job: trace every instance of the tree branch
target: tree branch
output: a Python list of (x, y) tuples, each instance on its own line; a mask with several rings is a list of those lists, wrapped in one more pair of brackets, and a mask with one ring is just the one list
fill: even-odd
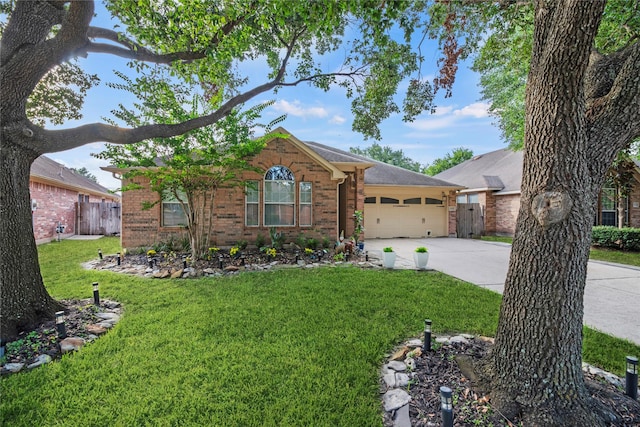
[(617, 151), (625, 147), (633, 140), (640, 137), (640, 42), (637, 42), (608, 57), (602, 57), (590, 67), (605, 79), (607, 74), (613, 77), (607, 85), (601, 83), (593, 92), (594, 98), (588, 100), (586, 116), (592, 139), (604, 141)]
[(30, 127), (34, 133), (33, 141), (43, 140), (46, 145), (36, 149), (42, 154), (68, 150), (94, 142), (106, 142), (116, 144), (132, 144), (146, 139), (171, 137), (183, 134), (192, 130), (211, 125), (215, 123), (230, 113), (232, 109), (262, 93), (270, 90), (281, 84), (277, 78), (271, 81), (231, 98), (213, 113), (183, 122), (174, 124), (155, 124), (142, 126), (135, 128), (126, 128), (98, 123), (88, 124), (71, 129), (57, 130), (48, 130), (35, 126)]
[[(98, 27), (89, 27), (87, 35), (90, 39), (104, 39), (118, 44), (122, 47), (101, 43), (89, 42), (75, 53), (80, 56), (85, 56), (89, 52), (110, 54), (129, 59), (162, 64), (168, 64), (178, 60), (187, 62), (203, 58), (207, 55), (204, 51), (186, 51), (163, 54), (156, 53), (115, 31)], [(230, 21), (223, 26), (219, 35), (214, 36), (210, 41), (210, 45), (215, 46), (219, 44), (222, 38), (228, 35), (237, 27), (245, 21), (247, 16), (243, 15), (238, 18)]]

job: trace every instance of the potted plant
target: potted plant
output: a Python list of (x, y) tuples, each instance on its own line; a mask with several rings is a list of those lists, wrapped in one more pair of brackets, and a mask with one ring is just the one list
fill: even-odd
[(383, 267), (386, 268), (392, 269), (394, 266), (396, 258), (396, 254), (393, 250), (392, 247), (385, 247), (382, 254), (383, 256)]
[(428, 251), (426, 247), (419, 247), (417, 248), (416, 248), (413, 254), (414, 261), (417, 269), (422, 270), (426, 269), (427, 264), (429, 255)]

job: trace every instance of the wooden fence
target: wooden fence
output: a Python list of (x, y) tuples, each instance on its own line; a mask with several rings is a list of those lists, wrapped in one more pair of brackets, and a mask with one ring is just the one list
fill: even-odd
[(120, 233), (120, 227), (121, 207), (119, 203), (105, 202), (99, 203), (83, 202), (77, 203), (78, 227), (78, 234), (83, 235), (114, 235)]
[(484, 214), (481, 205), (478, 203), (459, 203), (457, 206), (457, 213), (456, 218), (457, 222), (456, 226), (457, 238), (479, 238), (483, 235), (484, 229)]

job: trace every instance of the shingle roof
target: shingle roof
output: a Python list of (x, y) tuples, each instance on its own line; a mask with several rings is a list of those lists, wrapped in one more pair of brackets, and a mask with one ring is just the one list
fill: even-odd
[(382, 162), (370, 159), (366, 157), (314, 142), (306, 141), (304, 143), (326, 160), (333, 163), (360, 163), (372, 165), (365, 170), (365, 177), (364, 181), (365, 185), (409, 186), (451, 187), (458, 188), (462, 186), (449, 182)]
[(436, 175), (436, 178), (458, 183), (466, 187), (471, 190), (476, 189), (489, 189), (497, 191), (495, 194), (519, 192), (522, 179), (523, 155), (523, 151), (516, 151), (506, 148), (477, 156)]
[(40, 156), (32, 163), (30, 174), (32, 177), (36, 177), (56, 182), (61, 187), (70, 188), (76, 190), (84, 190), (91, 193), (101, 194), (113, 197), (114, 196), (108, 189), (93, 181), (85, 177), (74, 172), (70, 169), (61, 164), (56, 162), (45, 156)]

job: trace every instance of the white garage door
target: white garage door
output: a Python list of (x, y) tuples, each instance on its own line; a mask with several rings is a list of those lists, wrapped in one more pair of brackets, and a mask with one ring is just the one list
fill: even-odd
[(410, 237), (414, 238), (446, 236), (446, 208), (439, 200), (421, 197), (397, 199), (390, 197), (382, 196), (380, 197), (368, 197), (364, 208), (365, 224), (365, 234), (367, 238), (381, 238)]

